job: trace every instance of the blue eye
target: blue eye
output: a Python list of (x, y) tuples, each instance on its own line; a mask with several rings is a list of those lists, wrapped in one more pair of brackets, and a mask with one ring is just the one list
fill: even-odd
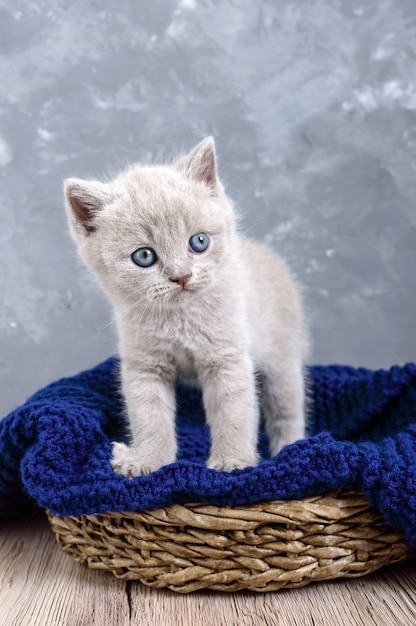
[(209, 235), (203, 232), (199, 233), (195, 234), (189, 239), (189, 245), (192, 251), (196, 253), (202, 253), (209, 247), (210, 239)]
[(131, 258), (134, 263), (139, 266), (145, 268), (149, 267), (156, 263), (157, 259), (157, 256), (154, 250), (150, 248), (140, 248), (131, 254)]

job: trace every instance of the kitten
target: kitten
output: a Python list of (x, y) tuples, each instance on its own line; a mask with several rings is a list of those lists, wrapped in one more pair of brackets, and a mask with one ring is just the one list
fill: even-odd
[(126, 405), (131, 437), (130, 445), (114, 442), (111, 465), (116, 472), (129, 477), (148, 473), (175, 461), (177, 452), (175, 429), (175, 382), (178, 375), (197, 380), (202, 387), (204, 405), (212, 441), (208, 467), (228, 471), (256, 464), (259, 415), (255, 378), (256, 371), (262, 372), (266, 426), (273, 456), (283, 447), (305, 436), (305, 396), (304, 363), (307, 345), (301, 301), (296, 287), (284, 263), (270, 251), (238, 234), (233, 206), (218, 178), (214, 141), (208, 136), (187, 155), (168, 165), (148, 166), (134, 165), (108, 183), (70, 179), (64, 181), (70, 229), (80, 253), (113, 304), (119, 335), (122, 390)]

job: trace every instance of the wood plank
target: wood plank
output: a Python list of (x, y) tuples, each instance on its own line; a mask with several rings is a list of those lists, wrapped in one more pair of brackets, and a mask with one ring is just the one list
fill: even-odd
[(46, 521), (42, 518), (19, 523), (12, 526), (0, 527), (0, 601), (1, 621), (4, 626), (96, 626), (107, 624), (129, 624), (129, 609), (124, 583), (111, 576), (104, 576), (98, 572), (93, 572), (78, 564), (62, 552), (57, 544)]
[(201, 592), (189, 595), (176, 594), (167, 590), (154, 590), (135, 582), (121, 581), (106, 573), (88, 570), (84, 565), (79, 565), (61, 551), (46, 521), (42, 517), (0, 526), (0, 620), (3, 626), (125, 626), (132, 624), (147, 626), (300, 626), (393, 626), (416, 623), (416, 569), (414, 561), (396, 565), (364, 578), (317, 583), (300, 589), (285, 590), (266, 594)]

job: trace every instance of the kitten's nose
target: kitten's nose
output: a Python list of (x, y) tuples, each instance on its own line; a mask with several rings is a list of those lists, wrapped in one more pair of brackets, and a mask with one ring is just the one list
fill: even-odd
[(186, 287), (188, 282), (192, 275), (192, 273), (188, 273), (188, 274), (176, 277), (169, 277), (170, 282), (175, 282), (179, 284), (183, 291)]

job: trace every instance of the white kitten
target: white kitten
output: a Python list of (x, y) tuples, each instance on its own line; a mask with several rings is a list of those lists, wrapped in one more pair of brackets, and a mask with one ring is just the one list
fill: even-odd
[(130, 477), (151, 472), (176, 460), (177, 448), (175, 429), (175, 382), (178, 375), (197, 380), (202, 387), (204, 404), (212, 442), (208, 467), (227, 471), (256, 464), (259, 411), (254, 374), (261, 370), (264, 410), (272, 454), (305, 435), (305, 396), (304, 363), (307, 346), (301, 302), (297, 289), (284, 263), (270, 251), (238, 234), (233, 207), (217, 177), (214, 141), (209, 137), (202, 141), (190, 154), (164, 166), (133, 166), (108, 183), (70, 179), (64, 183), (70, 227), (82, 258), (90, 268), (113, 304), (119, 335), (122, 389), (126, 405), (131, 437), (130, 444), (113, 443), (112, 466), (116, 472)]

